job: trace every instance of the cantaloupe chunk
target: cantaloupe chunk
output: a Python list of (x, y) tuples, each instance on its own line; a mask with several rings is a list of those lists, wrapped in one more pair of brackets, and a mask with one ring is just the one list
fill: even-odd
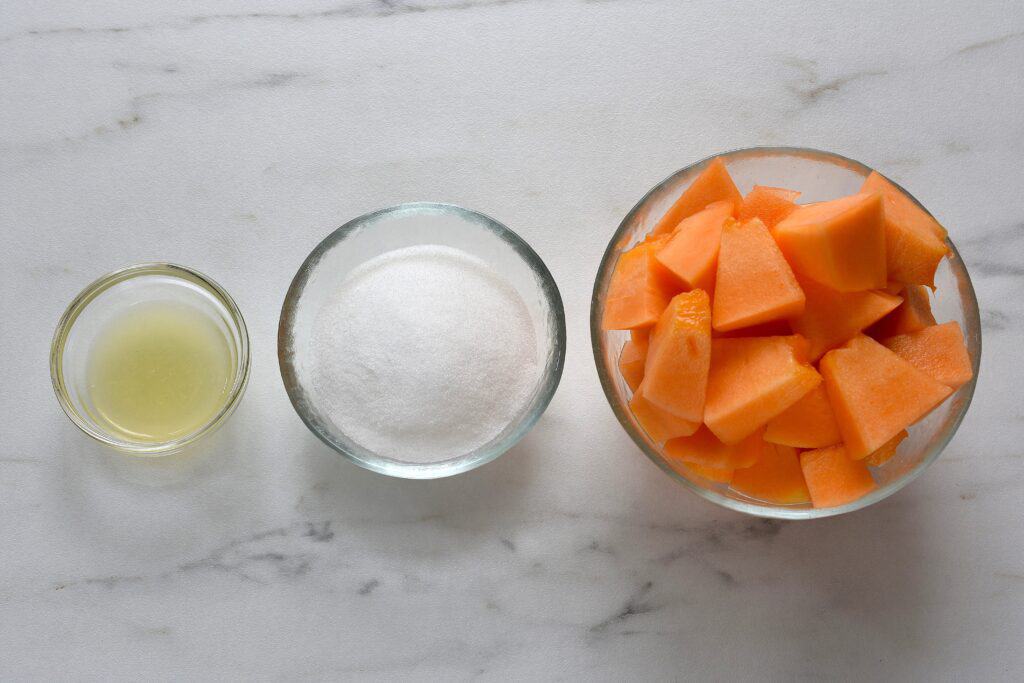
[(777, 336), (788, 336), (794, 333), (788, 320), (776, 320), (769, 322), (728, 331), (722, 331), (712, 330), (712, 338), (764, 337)]
[(798, 276), (798, 281), (806, 297), (806, 302), (803, 314), (791, 321), (792, 330), (808, 339), (810, 360), (815, 361), (827, 351), (842, 344), (895, 309), (903, 301), (900, 297), (890, 295), (880, 290), (870, 290), (859, 292), (839, 292), (806, 278)]
[(712, 323), (715, 330), (728, 331), (780, 319), (791, 318), (802, 314), (805, 298), (789, 265), (762, 222), (756, 218), (745, 223), (729, 222), (723, 227), (716, 277)]
[(630, 340), (646, 355), (649, 343), (649, 339), (652, 328), (650, 327), (643, 327), (641, 328), (635, 328), (630, 330)]
[(711, 361), (704, 415), (704, 420), (710, 430), (725, 444), (737, 444), (791, 406), (821, 382), (821, 376), (807, 364), (807, 343), (799, 334), (787, 337), (713, 339)]
[(791, 505), (811, 502), (796, 449), (788, 446), (767, 443), (762, 457), (752, 466), (736, 470), (731, 481), (731, 486), (735, 491), (761, 501), (781, 505)]
[(691, 289), (703, 289), (710, 292), (713, 287), (721, 237), (722, 228), (726, 221), (731, 218), (733, 206), (730, 201), (714, 202), (703, 210), (681, 221), (669, 239), (657, 253), (657, 260)]
[(730, 469), (720, 469), (705, 467), (691, 463), (685, 463), (679, 462), (678, 468), (693, 475), (707, 479), (714, 482), (729, 484), (734, 475), (734, 470)]
[(813, 507), (818, 508), (834, 507), (853, 502), (877, 487), (868, 469), (862, 461), (851, 459), (842, 445), (837, 445), (820, 449), (806, 451), (800, 454), (800, 463)]
[(705, 426), (701, 426), (693, 435), (671, 439), (665, 443), (664, 450), (666, 457), (679, 461), (722, 470), (750, 467), (757, 462), (769, 446), (763, 439), (762, 430), (758, 430), (738, 443), (731, 445), (724, 444)]
[(643, 396), (642, 388), (638, 388), (629, 403), (630, 408), (638, 423), (655, 443), (663, 443), (672, 438), (691, 435), (699, 429), (700, 423), (688, 421), (661, 410), (647, 401)]
[(901, 431), (920, 419), (951, 394), (951, 389), (933, 379), (879, 343), (864, 335), (858, 335), (841, 347), (825, 354), (819, 365), (844, 444), (851, 459), (861, 459), (876, 450)]
[(745, 222), (753, 218), (759, 218), (770, 231), (782, 220), (795, 210), (797, 206), (795, 202), (801, 192), (780, 188), (756, 185), (752, 189), (744, 198), (737, 211), (737, 220)]
[(764, 437), (766, 441), (782, 445), (803, 448), (819, 448), (837, 444), (842, 440), (824, 384), (819, 384), (791, 406), (767, 423)]
[(876, 171), (872, 171), (862, 186), (861, 192), (877, 191), (881, 193), (885, 199), (886, 209), (887, 214), (891, 213), (900, 222), (913, 223), (927, 230), (944, 242), (947, 237), (947, 231), (933, 216), (921, 207), (905, 192), (894, 183)]
[(883, 341), (884, 345), (901, 357), (939, 382), (955, 389), (970, 381), (973, 375), (970, 359), (959, 323), (952, 321), (939, 325), (931, 326), (911, 333), (891, 337)]
[(656, 260), (655, 254), (660, 245), (658, 241), (640, 243), (620, 256), (615, 268), (609, 286), (602, 321), (602, 328), (606, 330), (635, 328), (649, 326), (655, 323), (673, 295), (682, 289), (681, 283)]
[(644, 374), (644, 369), (647, 353), (646, 348), (642, 348), (633, 341), (627, 341), (621, 350), (618, 365), (621, 374), (630, 390), (635, 392), (642, 381)]
[(927, 287), (919, 285), (907, 285), (901, 289), (899, 295), (904, 300), (899, 306), (867, 330), (866, 333), (877, 340), (917, 331), (936, 324), (930, 305), (929, 292)]
[(863, 193), (829, 201), (800, 206), (786, 218), (777, 224), (772, 234), (786, 258), (795, 271), (835, 290), (845, 292), (884, 288), (887, 284), (885, 226), (882, 196), (878, 193)]
[(908, 437), (908, 432), (904, 429), (878, 449), (867, 456), (862, 460), (867, 466), (878, 467), (883, 465), (894, 456), (901, 442)]
[(711, 319), (710, 302), (704, 290), (694, 290), (676, 295), (666, 308), (652, 332), (641, 386), (646, 400), (660, 409), (685, 420), (698, 423), (702, 421), (711, 351)]
[(861, 192), (878, 192), (883, 196), (885, 211), (886, 259), (889, 279), (899, 282), (932, 286), (935, 272), (939, 262), (949, 251), (945, 243), (946, 232), (931, 215), (919, 206), (902, 191), (877, 172), (872, 172), (862, 185)]
[(737, 207), (742, 201), (742, 196), (732, 180), (721, 158), (715, 158), (708, 165), (695, 179), (660, 220), (651, 233), (658, 235), (673, 231), (683, 219), (694, 214), (717, 201), (728, 201)]

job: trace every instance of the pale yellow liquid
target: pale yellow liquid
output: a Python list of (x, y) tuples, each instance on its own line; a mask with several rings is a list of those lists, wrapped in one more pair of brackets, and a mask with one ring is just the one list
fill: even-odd
[(209, 422), (224, 407), (235, 373), (234, 354), (225, 333), (208, 314), (190, 305), (169, 301), (137, 304), (114, 319), (100, 332), (91, 350), (87, 368), (87, 382), (93, 417), (112, 434), (131, 441), (164, 442), (188, 435)]

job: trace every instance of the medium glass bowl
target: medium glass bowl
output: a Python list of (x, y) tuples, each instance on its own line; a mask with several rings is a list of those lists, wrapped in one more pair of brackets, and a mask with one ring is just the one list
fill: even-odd
[[(565, 318), (560, 294), (550, 272), (532, 248), (512, 230), (484, 214), (448, 204), (417, 202), (390, 207), (355, 218), (332, 232), (311, 252), (294, 277), (283, 304), (278, 333), (278, 351), (281, 373), (289, 397), (300, 418), (318, 438), (349, 460), (369, 470), (391, 476), (414, 479), (430, 479), (454, 475), (490, 462), (513, 446), (533, 426), (548, 405), (559, 383), (564, 363), (566, 344)], [(317, 314), (349, 273), (365, 261), (392, 250), (419, 245), (440, 245), (462, 250), (480, 259), (510, 283), (526, 304), (536, 335), (538, 359), (544, 364), (534, 388), (506, 428), (486, 444), (457, 457), (434, 462), (409, 462), (383, 456), (355, 442), (328, 417), (314, 388), (315, 360), (312, 338)]]
[(700, 496), (723, 507), (758, 516), (791, 519), (811, 519), (852, 512), (890, 496), (921, 474), (937, 457), (952, 438), (967, 411), (975, 389), (981, 354), (981, 329), (977, 299), (967, 270), (953, 243), (947, 239), (952, 254), (941, 262), (935, 277), (936, 291), (931, 304), (937, 322), (957, 321), (963, 330), (975, 377), (930, 414), (909, 429), (909, 436), (900, 446), (895, 456), (881, 467), (871, 469), (879, 488), (844, 506), (816, 509), (807, 504), (784, 506), (767, 503), (739, 494), (726, 486), (674, 468), (634, 419), (627, 403), (631, 394), (617, 367), (618, 355), (629, 334), (625, 331), (605, 331), (600, 328), (608, 286), (619, 256), (644, 238), (671, 205), (713, 158), (722, 158), (741, 193), (745, 194), (756, 184), (789, 188), (801, 191), (800, 203), (828, 200), (857, 192), (872, 169), (858, 162), (833, 153), (803, 148), (764, 147), (741, 149), (709, 157), (676, 172), (647, 193), (627, 215), (614, 233), (600, 264), (594, 286), (591, 311), (591, 340), (598, 373), (606, 396), (619, 422), (643, 452), (672, 478)]
[[(236, 304), (224, 289), (205, 275), (183, 266), (167, 263), (143, 263), (112, 272), (91, 283), (71, 302), (59, 322), (51, 345), (50, 364), (52, 383), (59, 402), (65, 413), (81, 430), (101, 443), (126, 453), (139, 456), (163, 456), (178, 451), (216, 430), (237, 407), (248, 381), (250, 366), (249, 338), (244, 320)], [(186, 304), (206, 314), (225, 335), (232, 357), (232, 382), (220, 409), (207, 423), (187, 434), (165, 442), (131, 441), (111, 432), (95, 417), (88, 388), (87, 371), (89, 356), (97, 337), (109, 322), (128, 307), (144, 301), (168, 301)]]

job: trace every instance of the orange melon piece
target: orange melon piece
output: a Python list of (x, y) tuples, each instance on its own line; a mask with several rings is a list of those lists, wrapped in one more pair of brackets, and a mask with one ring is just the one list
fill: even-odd
[(691, 289), (703, 289), (709, 291), (713, 288), (722, 229), (726, 221), (731, 218), (733, 207), (731, 201), (714, 202), (703, 210), (683, 220), (669, 239), (657, 253), (657, 260)]
[(835, 290), (845, 292), (884, 288), (887, 284), (885, 225), (882, 195), (875, 193), (863, 193), (834, 200), (801, 206), (776, 225), (773, 235), (783, 253), (795, 271)]
[(771, 230), (798, 207), (795, 202), (801, 192), (780, 188), (755, 185), (743, 200), (737, 211), (737, 219), (741, 222), (745, 222), (753, 218), (758, 218)]
[(794, 334), (790, 324), (787, 320), (776, 320), (765, 323), (723, 332), (713, 330), (711, 335), (715, 338), (758, 337), (781, 336), (788, 336)]
[(652, 232), (657, 235), (673, 231), (683, 219), (696, 213), (712, 203), (720, 201), (730, 201), (734, 207), (742, 203), (742, 196), (732, 180), (721, 158), (715, 158), (708, 165), (694, 180), (659, 221)]
[(969, 381), (973, 376), (971, 362), (959, 323), (952, 321), (939, 325), (931, 326), (915, 332), (888, 338), (881, 343), (899, 356), (941, 383), (954, 389), (958, 388)]
[(951, 389), (933, 379), (879, 343), (864, 335), (858, 335), (841, 347), (825, 354), (819, 365), (843, 441), (851, 458), (860, 459), (881, 447), (887, 441), (924, 416), (951, 394)]
[(930, 305), (929, 291), (926, 287), (919, 285), (908, 285), (899, 292), (903, 302), (890, 313), (868, 329), (867, 333), (876, 339), (882, 339), (902, 334), (914, 332), (936, 324)]
[(752, 466), (734, 471), (730, 486), (736, 491), (755, 499), (774, 504), (783, 505), (805, 504), (811, 502), (810, 494), (807, 487), (796, 449), (788, 446), (772, 444), (767, 444), (762, 457)]
[(664, 450), (666, 457), (683, 462), (721, 470), (750, 467), (757, 462), (768, 447), (760, 430), (755, 432), (737, 444), (729, 445), (723, 443), (705, 426), (701, 426), (693, 435), (671, 439), (665, 443)]
[(877, 172), (872, 172), (862, 185), (861, 192), (877, 192), (883, 196), (885, 211), (884, 219), (887, 255), (888, 279), (899, 282), (932, 286), (935, 272), (939, 262), (949, 251), (945, 243), (946, 232), (931, 215), (919, 206), (900, 189)]
[(681, 283), (656, 260), (655, 254), (660, 245), (657, 241), (640, 243), (620, 256), (613, 273), (607, 294), (602, 321), (602, 328), (606, 330), (635, 328), (649, 326), (655, 323), (673, 295), (682, 289)]
[(647, 349), (648, 349), (650, 333), (652, 328), (648, 327), (630, 329), (630, 339), (640, 350), (641, 348), (646, 356)]
[(757, 218), (742, 224), (735, 222), (727, 223), (723, 228), (717, 268), (712, 323), (715, 330), (728, 331), (780, 319), (795, 317), (803, 312), (805, 297), (791, 269), (763, 223)]
[(638, 346), (634, 341), (627, 341), (621, 350), (618, 365), (620, 372), (631, 391), (635, 392), (642, 381), (644, 374), (644, 367), (647, 354), (647, 350)]
[(651, 327), (630, 329), (630, 339), (624, 346), (620, 353), (619, 364), (619, 369), (631, 391), (635, 392), (643, 378), (645, 364), (648, 350)]
[(651, 334), (642, 384), (643, 393), (647, 401), (659, 408), (685, 420), (700, 423), (703, 417), (705, 394), (711, 355), (711, 319), (710, 300), (702, 289), (675, 295), (668, 305)]
[(679, 468), (693, 475), (707, 479), (719, 483), (729, 484), (734, 476), (734, 470), (730, 469), (720, 469), (705, 467), (691, 463), (679, 463)]
[(888, 441), (881, 447), (864, 458), (863, 461), (868, 466), (878, 467), (883, 465), (894, 456), (901, 442), (908, 437), (908, 432), (904, 430)]
[(814, 369), (806, 364), (806, 341), (798, 335), (786, 337), (770, 337), (719, 339), (712, 339), (711, 366), (707, 388), (704, 416), (705, 425), (725, 444), (737, 444), (791, 406), (821, 382), (821, 377)]
[(862, 461), (851, 459), (842, 444), (819, 449), (806, 451), (800, 454), (800, 463), (813, 507), (818, 508), (834, 507), (853, 502), (877, 487), (867, 467)]
[(824, 384), (819, 384), (791, 406), (767, 423), (764, 437), (766, 441), (782, 445), (803, 448), (819, 448), (840, 443), (842, 439)]
[(643, 395), (642, 388), (638, 388), (630, 401), (629, 405), (634, 416), (639, 424), (655, 443), (663, 443), (672, 438), (690, 435), (697, 431), (701, 423), (688, 421), (661, 410), (646, 400)]
[(903, 301), (900, 297), (891, 295), (877, 289), (859, 292), (838, 292), (808, 279), (797, 276), (806, 298), (804, 313), (791, 321), (792, 330), (808, 339), (810, 360), (815, 361), (827, 351), (842, 344), (895, 309)]
[(875, 191), (881, 193), (886, 201), (886, 212), (900, 219), (900, 222), (912, 222), (930, 232), (943, 242), (947, 237), (947, 231), (934, 217), (920, 206), (904, 191), (891, 181), (876, 171), (872, 171), (861, 188), (861, 192)]

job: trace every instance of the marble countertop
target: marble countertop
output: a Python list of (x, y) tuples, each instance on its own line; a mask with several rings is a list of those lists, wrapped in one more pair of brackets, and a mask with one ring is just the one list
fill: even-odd
[[(816, 679), (1019, 680), (1024, 673), (1024, 418), (1021, 365), (1008, 359), (1024, 332), (1024, 164), (1024, 7), (1019, 3), (774, 3), (758, 11), (737, 4), (559, 0), (258, 0), (44, 3), (21, 0), (0, 4), (0, 413), (0, 679), (471, 679)], [(587, 324), (592, 279), (608, 237), (635, 200), (669, 172), (716, 151), (758, 144), (791, 144), (835, 150), (881, 169), (912, 190), (946, 224), (971, 270), (983, 310), (985, 352), (975, 404), (942, 459), (902, 493), (857, 514), (807, 523), (764, 521), (718, 509), (681, 489), (641, 455), (615, 421), (596, 380)], [(480, 469), (447, 481), (390, 480), (345, 462), (310, 435), (290, 407), (278, 374), (275, 343), (280, 304), (294, 271), (318, 240), (343, 220), (409, 199), (454, 202), (499, 217), (533, 244), (558, 280), (567, 310), (569, 349), (561, 387), (540, 423), (511, 453)], [(55, 322), (71, 297), (98, 274), (154, 258), (185, 263), (211, 275), (233, 292), (248, 319), (255, 353), (251, 385), (237, 414), (211, 441), (187, 455), (155, 461), (126, 460), (91, 443), (64, 418), (51, 391), (46, 356)]]

